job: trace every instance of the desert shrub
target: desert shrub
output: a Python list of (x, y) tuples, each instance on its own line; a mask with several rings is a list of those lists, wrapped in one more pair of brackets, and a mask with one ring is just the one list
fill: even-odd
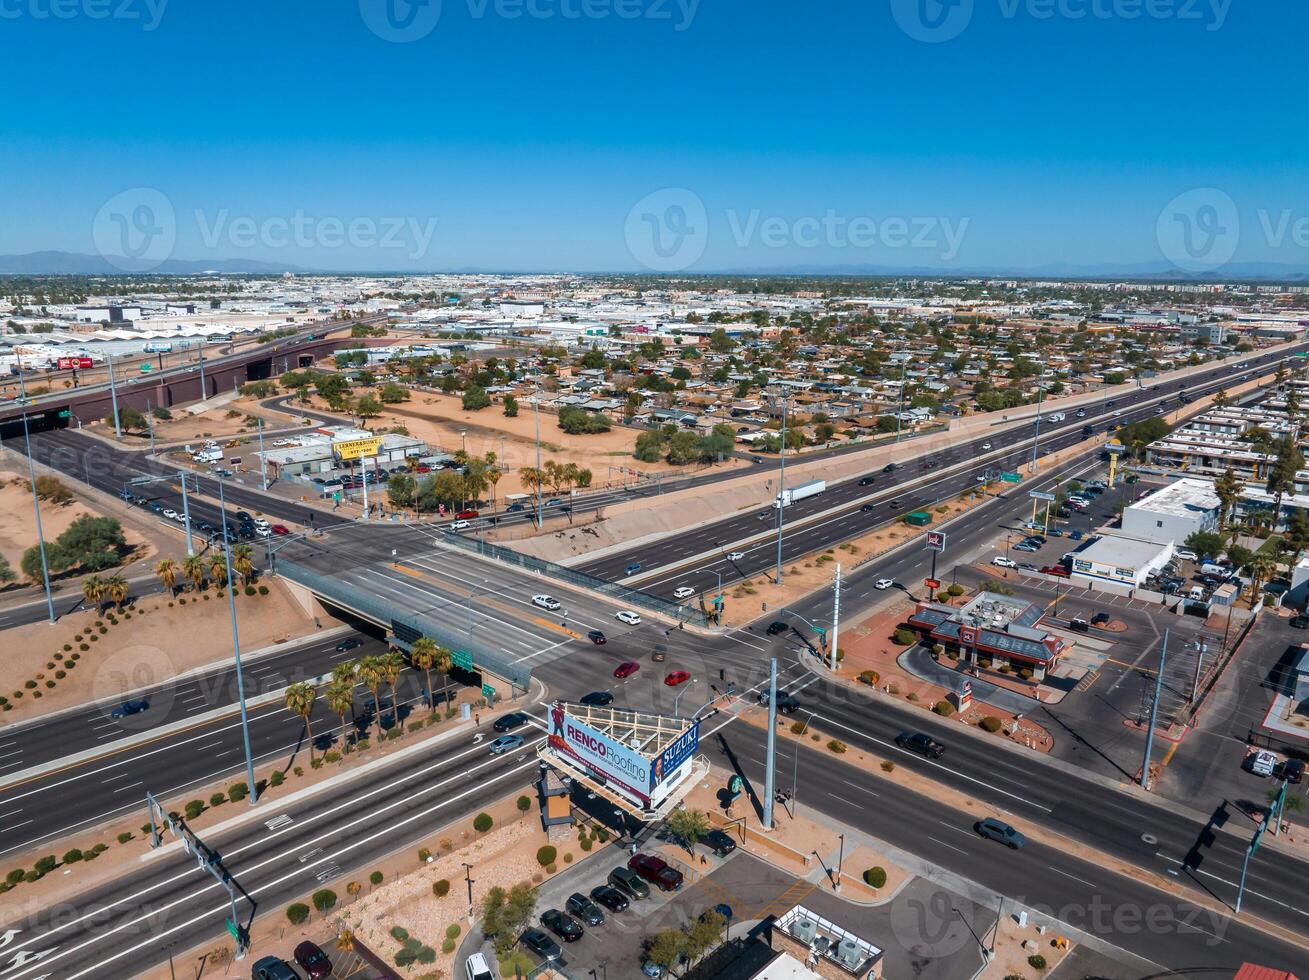
[(566, 852), (563, 856), (564, 863), (568, 864), (572, 863), (573, 859), (573, 854), (570, 852)]
[(283, 773), (279, 770), (275, 770), (271, 775), (269, 779), (270, 786), (276, 787), (282, 785), (285, 778)]
[(133, 838), (133, 833), (125, 831), (119, 833), (117, 836), (117, 840), (119, 844), (124, 844), (128, 842)]
[(595, 844), (590, 837), (581, 837), (579, 840), (579, 845), (584, 852), (589, 852)]
[(451, 939), (457, 938), (461, 933), (461, 929), (460, 925), (456, 923), (453, 923), (446, 928), (445, 933), (446, 938)]
[(306, 921), (309, 915), (309, 907), (303, 903), (294, 903), (286, 908), (286, 916), (289, 922), (293, 925), (298, 925)]
[(516, 807), (520, 812), (525, 813), (531, 809), (531, 799), (526, 795), (520, 795), (516, 801)]
[(76, 863), (83, 860), (84, 854), (82, 850), (78, 848), (72, 848), (63, 855), (62, 863), (66, 865)]
[(422, 863), (427, 863), (431, 858), (431, 851), (427, 848), (421, 848), (418, 852), (418, 860)]
[(434, 897), (441, 898), (449, 893), (451, 886), (450, 882), (446, 879), (442, 879), (432, 883), (432, 890)]
[(324, 888), (314, 892), (311, 900), (314, 906), (319, 912), (324, 913), (328, 911), (337, 904), (338, 896), (333, 890)]
[(907, 628), (901, 627), (896, 629), (893, 635), (893, 639), (896, 644), (903, 646), (908, 646), (914, 644), (917, 639), (917, 635), (911, 630)]
[(336, 750), (329, 750), (322, 757), (324, 761), (330, 764), (336, 763), (340, 761), (342, 757), (341, 753)]
[(187, 820), (194, 820), (207, 809), (205, 804), (202, 800), (194, 799), (186, 803), (184, 810)]
[(886, 884), (887, 874), (884, 868), (878, 866), (867, 869), (863, 874), (863, 878), (866, 884), (874, 888), (882, 888)]
[(225, 794), (221, 792), (216, 792), (210, 795), (209, 802), (210, 806), (216, 807), (221, 805), (226, 802)]
[(227, 793), (228, 799), (232, 802), (240, 802), (244, 800), (247, 795), (247, 787), (245, 782), (230, 784)]
[(866, 685), (873, 686), (877, 685), (880, 681), (880, 676), (877, 671), (869, 670), (864, 670), (858, 676), (859, 681)]
[(836, 754), (844, 754), (847, 750), (846, 744), (836, 739), (830, 739), (827, 744), (827, 748), (832, 752)]
[(473, 822), (474, 829), (479, 833), (484, 833), (490, 830), (494, 823), (493, 819), (486, 812), (481, 812), (475, 818)]
[(1034, 969), (1039, 970), (1043, 970), (1046, 968), (1047, 964), (1045, 957), (1040, 954), (1034, 954), (1028, 957), (1028, 964)]
[(390, 934), (393, 938), (402, 943), (409, 939), (409, 934), (407, 930), (399, 926), (395, 926), (390, 930)]
[(884, 760), (881, 764), (881, 769), (885, 772), (889, 773), (893, 772), (896, 766), (895, 762), (891, 760)]
[(557, 864), (551, 863), (545, 866), (545, 871), (550, 874), (556, 873), (557, 869)]
[(1023, 680), (1031, 680), (1034, 675), (1032, 670), (1028, 668), (1021, 668), (1018, 673), (1018, 676)]
[(795, 735), (802, 735), (806, 728), (806, 723), (802, 721), (796, 721), (791, 724), (790, 729), (791, 733)]
[(943, 717), (950, 717), (956, 710), (948, 700), (940, 700), (934, 706), (932, 710), (939, 715)]
[(993, 716), (986, 716), (979, 723), (979, 727), (990, 733), (995, 733), (1001, 730), (1002, 726), (1001, 720)]
[(384, 874), (380, 871), (372, 871), (369, 876), (369, 881), (372, 886), (378, 886), (384, 881)]
[(965, 590), (964, 586), (962, 586), (956, 583), (949, 586), (946, 591), (953, 597), (957, 597), (964, 594)]

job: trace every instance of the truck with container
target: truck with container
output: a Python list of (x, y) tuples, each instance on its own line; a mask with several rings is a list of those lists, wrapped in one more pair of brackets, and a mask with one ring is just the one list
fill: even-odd
[(817, 495), (826, 489), (826, 482), (822, 480), (813, 480), (794, 487), (785, 489), (775, 497), (775, 507), (784, 507), (803, 499)]

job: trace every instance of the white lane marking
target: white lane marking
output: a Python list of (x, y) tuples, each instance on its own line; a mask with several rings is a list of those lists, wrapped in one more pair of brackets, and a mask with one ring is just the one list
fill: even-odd
[(1100, 887), (1094, 883), (1058, 868), (1051, 865), (1052, 866), (1048, 866), (1049, 870), (1076, 881), (1089, 887), (1098, 889)]
[(929, 835), (928, 839), (933, 841), (939, 845), (955, 851), (959, 853), (967, 855), (968, 852), (954, 845), (945, 842), (935, 837)]

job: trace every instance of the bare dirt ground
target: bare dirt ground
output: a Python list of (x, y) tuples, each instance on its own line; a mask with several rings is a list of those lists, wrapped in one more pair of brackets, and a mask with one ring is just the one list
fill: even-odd
[[(11, 723), (103, 698), (116, 697), (129, 690), (160, 682), (188, 670), (231, 657), (228, 604), (212, 587), (198, 597), (188, 591), (173, 602), (162, 596), (149, 597), (114, 614), (118, 624), (111, 622), (108, 612), (80, 611), (63, 617), (54, 628), (44, 621), (8, 630), (3, 634), (6, 652), (4, 693), (14, 708), (3, 713), (4, 722)], [(316, 631), (313, 620), (276, 580), (270, 580), (268, 596), (236, 596), (242, 648), (257, 649)]]

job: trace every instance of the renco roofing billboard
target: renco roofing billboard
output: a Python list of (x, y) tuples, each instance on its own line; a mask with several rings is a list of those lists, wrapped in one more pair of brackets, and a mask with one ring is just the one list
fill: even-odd
[(557, 702), (551, 707), (550, 746), (604, 779), (608, 785), (647, 807), (665, 795), (661, 791), (677, 777), (698, 746), (698, 722), (693, 722), (653, 756), (631, 748), (604, 732), (569, 713), (566, 705)]

